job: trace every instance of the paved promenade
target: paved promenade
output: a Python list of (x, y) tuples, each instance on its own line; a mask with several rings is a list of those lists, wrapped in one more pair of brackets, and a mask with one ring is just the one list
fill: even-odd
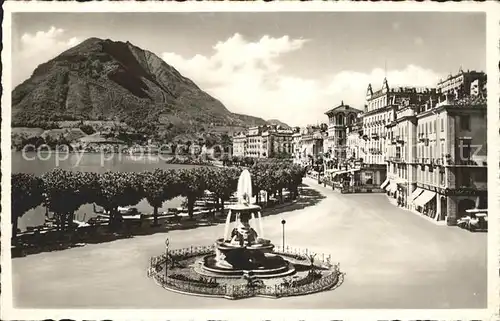
[[(158, 234), (81, 247), (57, 252), (39, 254), (13, 260), (13, 280), (16, 306), (26, 308), (215, 308), (463, 308), (486, 308), (487, 275), (487, 233), (469, 233), (456, 227), (438, 226), (414, 214), (391, 205), (384, 194), (340, 194), (317, 184), (312, 180), (304, 179), (311, 186), (305, 188), (306, 198), (315, 205), (264, 218), (264, 234), (280, 247), (282, 236), (281, 220), (286, 219), (286, 243), (292, 246), (308, 248), (316, 252), (330, 253), (334, 262), (340, 262), (340, 269), (346, 273), (344, 283), (336, 290), (312, 295), (274, 300), (257, 298), (233, 301), (180, 295), (162, 289), (146, 276), (146, 267), (150, 256), (163, 253), (166, 234)], [(171, 248), (187, 247), (193, 244), (208, 245), (223, 234), (224, 225), (169, 232)]]

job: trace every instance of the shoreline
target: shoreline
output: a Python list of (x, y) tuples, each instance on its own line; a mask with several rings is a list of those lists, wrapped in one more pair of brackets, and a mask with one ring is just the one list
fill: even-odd
[[(80, 247), (92, 244), (101, 244), (127, 238), (133, 238), (137, 236), (142, 236), (160, 233), (167, 233), (173, 231), (180, 231), (194, 229), (201, 227), (224, 225), (226, 219), (224, 216), (228, 213), (224, 212), (225, 213), (215, 212), (213, 218), (208, 218), (201, 215), (196, 215), (191, 218), (186, 215), (179, 215), (179, 222), (165, 222), (154, 227), (152, 216), (147, 216), (141, 223), (145, 222), (146, 224), (139, 227), (129, 226), (125, 226), (119, 231), (108, 230), (108, 224), (82, 227), (68, 231), (61, 231), (53, 230), (46, 232), (58, 236), (69, 238), (70, 242), (66, 241), (65, 244), (55, 244), (51, 249), (41, 249), (36, 246), (21, 247), (17, 248), (13, 245), (12, 250), (12, 258), (19, 258), (29, 256), (34, 254), (65, 250), (76, 247)], [(288, 200), (286, 202), (262, 209), (261, 211), (262, 217), (278, 214), (297, 204), (300, 200)], [(23, 234), (18, 234), (18, 240), (21, 241), (23, 237), (34, 237), (31, 231)], [(78, 239), (84, 235), (91, 235), (91, 239), (81, 240)], [(81, 236), (80, 231), (84, 231)]]

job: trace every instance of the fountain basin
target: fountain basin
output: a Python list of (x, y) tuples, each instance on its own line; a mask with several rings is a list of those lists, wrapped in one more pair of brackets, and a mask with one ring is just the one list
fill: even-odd
[(206, 255), (201, 263), (201, 273), (208, 276), (227, 277), (234, 277), (238, 278), (242, 277), (245, 273), (252, 272), (256, 278), (270, 278), (287, 276), (295, 273), (295, 269), (292, 263), (291, 263), (277, 255), (268, 256), (267, 261), (268, 265), (255, 268), (236, 268), (229, 265), (227, 266), (221, 265), (216, 259), (216, 254), (212, 254), (210, 255)]
[(252, 272), (257, 278), (267, 278), (290, 275), (295, 272), (293, 265), (282, 257), (273, 253), (274, 245), (267, 241), (262, 239), (261, 243), (256, 243), (246, 246), (241, 246), (222, 239), (217, 239), (215, 246), (215, 254), (211, 254), (204, 257), (201, 263), (201, 270), (213, 276), (231, 277), (243, 276), (245, 272)]

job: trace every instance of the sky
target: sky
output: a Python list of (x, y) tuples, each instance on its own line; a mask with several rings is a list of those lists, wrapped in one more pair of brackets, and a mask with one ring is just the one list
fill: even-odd
[(390, 12), (279, 12), (229, 13), (17, 13), (13, 15), (12, 30), (12, 70), (14, 86), (29, 78), (35, 68), (67, 49), (90, 37), (126, 41), (156, 54), (211, 95), (221, 101), (230, 111), (270, 119), (278, 119), (294, 126), (327, 122), (325, 112), (343, 102), (355, 108), (364, 109), (366, 88), (370, 82), (374, 90), (379, 89), (385, 76), (390, 86), (435, 86), (438, 81), (460, 70), (486, 70), (486, 22), (484, 13)]

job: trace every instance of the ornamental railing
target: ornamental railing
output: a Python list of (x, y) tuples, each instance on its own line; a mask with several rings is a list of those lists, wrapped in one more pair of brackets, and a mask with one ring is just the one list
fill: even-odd
[[(339, 281), (339, 277), (344, 275), (339, 271), (339, 265), (330, 263), (331, 259), (331, 255), (320, 254), (304, 249), (292, 248), (288, 247), (283, 250), (276, 249), (274, 253), (303, 262), (305, 261), (312, 265), (311, 258), (314, 257), (314, 266), (318, 267), (322, 270), (321, 277), (308, 283), (295, 286), (288, 284), (277, 284), (273, 286), (265, 285), (250, 285), (246, 284), (236, 285), (223, 284), (219, 283), (223, 278), (213, 278), (216, 282), (209, 283), (195, 282), (176, 279), (168, 275), (164, 269), (166, 267), (168, 259), (166, 254), (161, 255), (150, 258), (150, 262), (147, 271), (147, 276), (152, 278), (160, 285), (164, 288), (187, 294), (201, 295), (237, 299), (258, 296), (264, 296), (277, 298), (281, 297), (303, 295), (314, 293), (327, 290), (335, 286)], [(177, 249), (170, 251), (168, 257), (178, 259), (186, 259), (195, 256), (213, 253), (215, 246), (195, 246), (187, 248)]]

